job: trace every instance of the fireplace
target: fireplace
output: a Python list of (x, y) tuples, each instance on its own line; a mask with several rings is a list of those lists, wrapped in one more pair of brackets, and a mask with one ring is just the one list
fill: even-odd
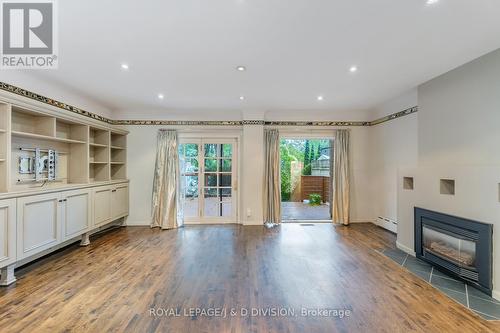
[(491, 296), (492, 286), (492, 225), (423, 209), (415, 206), (415, 250), (417, 258), (424, 260), (449, 273), (473, 285)]

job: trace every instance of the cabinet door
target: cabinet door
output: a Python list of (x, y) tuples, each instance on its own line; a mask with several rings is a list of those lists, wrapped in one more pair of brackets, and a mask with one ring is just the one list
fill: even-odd
[(0, 200), (0, 267), (6, 266), (16, 261), (16, 199), (11, 199), (7, 200)]
[(99, 226), (108, 222), (112, 221), (111, 208), (111, 194), (112, 188), (107, 186), (103, 187), (98, 187), (93, 190), (93, 212), (94, 210), (93, 217), (94, 217), (93, 222), (93, 226)]
[(112, 190), (111, 199), (112, 219), (116, 219), (128, 215), (128, 210), (129, 206), (128, 203), (129, 197), (128, 184), (119, 185), (115, 186)]
[(18, 260), (31, 256), (58, 244), (61, 240), (60, 205), (60, 193), (37, 195), (17, 199), (17, 256)]
[(66, 192), (63, 193), (62, 226), (63, 241), (80, 235), (88, 231), (91, 221), (91, 213), (90, 190), (86, 189), (84, 190), (78, 190)]

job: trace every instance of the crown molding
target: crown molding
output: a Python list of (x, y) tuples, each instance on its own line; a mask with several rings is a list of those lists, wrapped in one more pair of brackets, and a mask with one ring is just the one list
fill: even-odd
[(38, 94), (0, 81), (0, 90), (14, 94), (67, 111), (112, 125), (153, 125), (176, 126), (231, 126), (254, 125), (277, 126), (307, 126), (330, 127), (347, 126), (351, 127), (358, 126), (373, 126), (411, 114), (418, 111), (418, 105), (372, 121), (276, 121), (254, 120), (230, 121), (181, 121), (159, 120), (114, 120), (76, 107)]

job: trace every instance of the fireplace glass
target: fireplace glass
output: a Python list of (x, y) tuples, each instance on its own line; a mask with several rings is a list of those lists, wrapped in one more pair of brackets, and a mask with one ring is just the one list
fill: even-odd
[(476, 242), (472, 240), (467, 239), (463, 236), (455, 235), (453, 233), (436, 228), (424, 225), (422, 229), (423, 243), (424, 250), (444, 259), (452, 262), (461, 267), (476, 270)]

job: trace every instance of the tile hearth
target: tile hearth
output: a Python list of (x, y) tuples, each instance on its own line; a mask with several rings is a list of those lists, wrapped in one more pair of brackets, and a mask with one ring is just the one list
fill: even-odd
[(429, 264), (406, 253), (398, 249), (385, 249), (382, 253), (417, 276), (424, 280), (448, 296), (476, 313), (486, 320), (500, 320), (500, 302), (475, 288), (444, 273)]

